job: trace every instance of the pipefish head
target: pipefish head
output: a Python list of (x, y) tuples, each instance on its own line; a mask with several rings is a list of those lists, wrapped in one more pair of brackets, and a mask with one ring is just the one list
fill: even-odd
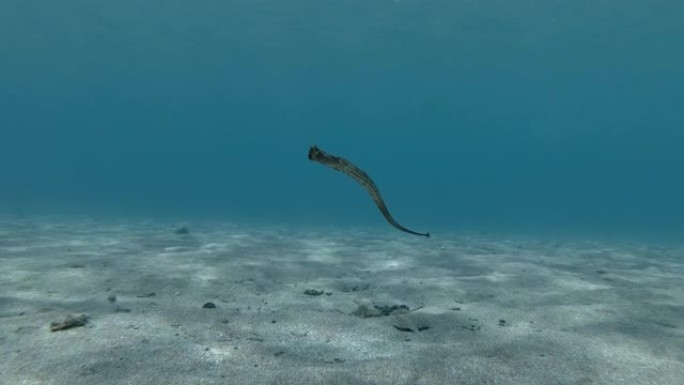
[(310, 147), (308, 154), (308, 159), (311, 160), (318, 160), (324, 157), (325, 153), (316, 146), (314, 145)]

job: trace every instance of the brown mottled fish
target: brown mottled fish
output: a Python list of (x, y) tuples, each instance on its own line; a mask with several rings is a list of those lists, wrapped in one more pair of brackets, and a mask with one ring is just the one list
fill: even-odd
[(309, 149), (308, 156), (309, 159), (342, 172), (351, 177), (359, 183), (366, 189), (386, 220), (393, 226), (400, 230), (411, 234), (430, 237), (430, 233), (421, 233), (410, 230), (400, 225), (391, 215), (375, 184), (368, 174), (344, 158), (328, 154), (321, 150), (317, 146), (313, 146)]

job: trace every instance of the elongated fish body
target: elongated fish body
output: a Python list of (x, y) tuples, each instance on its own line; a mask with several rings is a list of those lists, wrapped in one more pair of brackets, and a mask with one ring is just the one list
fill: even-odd
[(344, 158), (328, 154), (321, 150), (317, 146), (313, 146), (309, 149), (308, 156), (309, 159), (342, 172), (349, 176), (364, 187), (368, 192), (378, 208), (384, 217), (391, 225), (400, 230), (408, 233), (421, 236), (430, 237), (430, 233), (419, 233), (406, 228), (399, 224), (391, 215), (378, 189), (373, 181), (368, 174)]

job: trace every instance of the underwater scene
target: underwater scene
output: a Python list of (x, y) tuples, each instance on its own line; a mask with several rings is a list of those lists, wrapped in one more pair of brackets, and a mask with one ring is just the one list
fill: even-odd
[(515, 0), (204, 0), (92, 1), (0, 0), (0, 385), (267, 384), (437, 385), (441, 384), (606, 385), (676, 385), (684, 383), (684, 13), (684, 2), (672, 0)]

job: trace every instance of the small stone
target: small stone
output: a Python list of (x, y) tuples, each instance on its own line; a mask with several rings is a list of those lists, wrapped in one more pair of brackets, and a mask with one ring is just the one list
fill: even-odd
[(212, 302), (208, 302), (203, 305), (203, 308), (210, 309), (215, 309), (216, 307), (216, 305)]
[(175, 229), (175, 234), (178, 234), (185, 235), (189, 234), (189, 229), (186, 227), (184, 226), (180, 228), (176, 230)]
[(68, 315), (64, 321), (58, 322), (52, 322), (50, 325), (50, 331), (59, 331), (82, 326), (86, 325), (88, 318), (84, 313), (78, 316)]
[(116, 302), (117, 298), (116, 295), (113, 294), (108, 296), (108, 301), (112, 303)]

